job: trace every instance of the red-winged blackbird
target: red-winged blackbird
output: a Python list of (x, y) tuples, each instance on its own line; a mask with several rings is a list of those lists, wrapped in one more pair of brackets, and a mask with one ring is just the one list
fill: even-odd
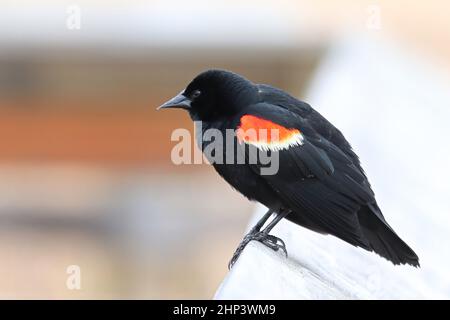
[[(294, 223), (320, 233), (333, 235), (353, 245), (375, 252), (395, 264), (408, 264), (419, 267), (419, 257), (389, 226), (377, 204), (373, 191), (356, 155), (342, 133), (308, 104), (298, 100), (281, 90), (267, 85), (253, 83), (238, 74), (222, 70), (209, 70), (200, 74), (178, 95), (164, 104), (159, 108), (179, 108), (186, 109), (194, 121), (202, 121), (202, 134), (209, 129), (217, 129), (225, 135), (226, 130), (236, 130), (235, 143), (239, 145), (278, 153), (279, 169), (275, 174), (267, 175), (261, 174), (262, 163), (213, 163), (214, 168), (229, 184), (251, 200), (255, 200), (266, 206), (269, 210), (244, 238), (230, 262), (231, 267), (247, 243), (254, 239), (275, 250), (281, 249), (286, 253), (284, 241), (268, 233), (283, 217)], [(268, 137), (257, 136), (252, 138), (240, 136), (239, 130), (277, 129), (279, 133), (278, 140), (271, 141)], [(264, 225), (274, 212), (276, 217), (261, 231)], [(206, 147), (204, 140), (200, 148)], [(222, 152), (226, 153), (227, 149), (223, 147)]]

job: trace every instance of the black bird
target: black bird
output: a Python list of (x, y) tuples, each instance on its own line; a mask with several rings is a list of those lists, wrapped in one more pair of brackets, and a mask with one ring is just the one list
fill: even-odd
[[(256, 240), (275, 250), (281, 249), (287, 254), (283, 240), (268, 233), (283, 217), (294, 223), (320, 233), (333, 235), (353, 245), (376, 253), (395, 264), (408, 264), (419, 267), (419, 257), (394, 231), (386, 221), (375, 199), (374, 193), (356, 155), (342, 133), (308, 104), (293, 97), (281, 90), (264, 84), (256, 84), (237, 74), (222, 70), (209, 70), (200, 74), (178, 95), (158, 108), (185, 108), (193, 120), (202, 122), (202, 135), (209, 129), (217, 129), (225, 135), (227, 129), (235, 130), (234, 143), (242, 148), (254, 148), (278, 155), (279, 169), (275, 174), (262, 174), (263, 164), (259, 161), (240, 163), (212, 163), (216, 171), (234, 188), (251, 200), (257, 201), (266, 206), (269, 210), (244, 238), (230, 262), (230, 268), (249, 241)], [(247, 137), (242, 132), (249, 129), (279, 130), (278, 139), (260, 136)], [(199, 146), (203, 151), (209, 142), (203, 140)], [(224, 158), (229, 150), (217, 148)], [(273, 213), (276, 217), (261, 230)]]

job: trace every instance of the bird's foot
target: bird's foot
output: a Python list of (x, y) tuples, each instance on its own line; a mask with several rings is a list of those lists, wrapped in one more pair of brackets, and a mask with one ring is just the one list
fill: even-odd
[(271, 235), (264, 231), (256, 231), (252, 230), (249, 234), (247, 234), (239, 245), (234, 254), (228, 265), (228, 268), (231, 269), (248, 243), (253, 240), (260, 242), (275, 251), (282, 250), (285, 254), (287, 258), (287, 253), (286, 246), (283, 240), (275, 236)]

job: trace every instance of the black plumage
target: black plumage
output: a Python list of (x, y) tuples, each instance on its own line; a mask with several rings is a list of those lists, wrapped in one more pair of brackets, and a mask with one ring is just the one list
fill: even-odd
[[(262, 203), (270, 209), (266, 218), (247, 235), (234, 257), (233, 263), (249, 240), (258, 240), (275, 249), (285, 249), (282, 240), (268, 234), (271, 228), (284, 217), (294, 223), (320, 233), (333, 235), (351, 244), (374, 252), (396, 264), (408, 264), (419, 267), (419, 259), (412, 249), (396, 234), (386, 221), (376, 202), (374, 193), (356, 155), (342, 133), (308, 104), (293, 97), (281, 90), (267, 85), (255, 84), (237, 74), (221, 70), (209, 70), (198, 75), (182, 93), (162, 106), (164, 108), (182, 108), (188, 110), (192, 119), (203, 123), (203, 132), (211, 128), (217, 129), (224, 133), (228, 129), (238, 129), (244, 116), (252, 116), (258, 119), (267, 120), (289, 130), (298, 130), (302, 137), (302, 142), (273, 152), (278, 152), (279, 162), (279, 170), (274, 175), (262, 175), (260, 169), (264, 166), (260, 163), (230, 164), (213, 163), (214, 168), (229, 184), (248, 198)], [(273, 211), (278, 216), (270, 227), (262, 231), (259, 230)], [(254, 147), (240, 143), (236, 140), (238, 146)], [(225, 148), (220, 152), (227, 153)], [(203, 141), (202, 149), (206, 146)]]

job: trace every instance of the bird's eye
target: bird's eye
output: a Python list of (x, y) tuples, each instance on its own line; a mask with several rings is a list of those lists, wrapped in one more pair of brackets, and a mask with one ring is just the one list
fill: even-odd
[(200, 96), (201, 92), (200, 90), (197, 90), (193, 91), (191, 95), (191, 99), (194, 99)]

